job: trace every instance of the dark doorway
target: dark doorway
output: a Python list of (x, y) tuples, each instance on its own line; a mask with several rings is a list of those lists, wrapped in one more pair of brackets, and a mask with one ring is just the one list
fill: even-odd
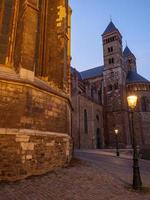
[(100, 134), (100, 130), (101, 129), (97, 128), (96, 135), (96, 140), (97, 146), (96, 144), (97, 149), (100, 149), (101, 147), (101, 141)]

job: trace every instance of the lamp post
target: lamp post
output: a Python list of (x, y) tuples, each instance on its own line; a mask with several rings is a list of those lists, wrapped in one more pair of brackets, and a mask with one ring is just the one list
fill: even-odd
[(133, 187), (136, 191), (137, 190), (142, 188), (142, 183), (140, 174), (139, 165), (138, 152), (137, 147), (136, 134), (134, 130), (133, 116), (135, 108), (136, 108), (137, 102), (137, 96), (135, 95), (131, 95), (127, 97), (128, 107), (130, 108), (131, 114), (131, 128), (132, 136), (133, 156)]
[(114, 130), (116, 137), (116, 156), (120, 157), (118, 156), (120, 156), (119, 150), (118, 139), (118, 131), (119, 133), (118, 129), (116, 129)]

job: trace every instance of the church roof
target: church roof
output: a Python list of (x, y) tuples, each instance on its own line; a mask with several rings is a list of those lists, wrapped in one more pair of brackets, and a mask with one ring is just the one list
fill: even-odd
[(82, 79), (95, 78), (93, 77), (101, 76), (103, 72), (104, 68), (104, 66), (100, 66), (87, 70), (80, 72)]
[(80, 72), (78, 72), (75, 68), (71, 67), (71, 72), (72, 76), (74, 72), (77, 74), (78, 78), (78, 80), (82, 80), (82, 78)]
[(132, 71), (129, 71), (127, 77), (127, 83), (140, 83), (138, 82), (145, 83), (150, 83), (147, 79), (143, 77), (136, 72)]
[(131, 55), (131, 56), (135, 56), (134, 55), (128, 47), (129, 46), (126, 46), (123, 52), (123, 54), (126, 58), (127, 57)]
[(118, 31), (119, 33), (119, 31), (116, 27), (112, 21), (111, 21), (105, 30), (102, 35), (104, 35), (108, 33), (115, 32), (113, 31)]

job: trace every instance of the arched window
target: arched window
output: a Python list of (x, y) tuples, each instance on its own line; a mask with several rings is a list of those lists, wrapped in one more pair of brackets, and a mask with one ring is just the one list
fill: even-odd
[(94, 90), (95, 89), (91, 88), (91, 98), (94, 98)]
[(108, 89), (106, 90), (111, 91), (113, 90), (113, 89), (112, 85), (108, 85)]
[(118, 88), (118, 83), (115, 83), (114, 86), (115, 90), (119, 89)]
[(99, 90), (98, 93), (98, 101), (101, 105), (102, 101), (102, 90)]
[(146, 112), (147, 110), (147, 99), (144, 95), (142, 98), (141, 96), (141, 107), (143, 112)]
[(87, 135), (88, 131), (88, 122), (87, 118), (88, 118), (87, 114), (87, 110), (85, 108), (84, 113), (84, 131)]
[(114, 58), (109, 58), (108, 61), (109, 64), (114, 64)]
[(132, 59), (128, 59), (128, 64), (131, 64), (132, 63)]
[(99, 123), (99, 115), (96, 115), (96, 118)]

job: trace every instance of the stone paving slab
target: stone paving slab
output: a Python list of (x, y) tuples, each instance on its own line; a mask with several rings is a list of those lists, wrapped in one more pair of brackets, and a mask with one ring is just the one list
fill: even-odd
[(76, 160), (70, 164), (72, 166), (62, 169), (58, 169), (54, 172), (48, 173), (44, 175), (40, 176), (32, 177), (24, 180), (11, 183), (0, 183), (0, 200), (150, 200), (150, 194), (138, 193), (129, 190), (125, 184), (117, 179), (107, 172), (93, 164), (83, 161)]

